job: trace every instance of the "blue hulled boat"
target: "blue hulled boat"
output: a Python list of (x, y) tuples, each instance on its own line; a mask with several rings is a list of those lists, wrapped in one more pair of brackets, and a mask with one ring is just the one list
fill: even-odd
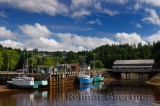
[(84, 75), (80, 77), (79, 76), (79, 80), (80, 84), (84, 84), (91, 83), (93, 82), (93, 78), (89, 78), (91, 77), (88, 75)]

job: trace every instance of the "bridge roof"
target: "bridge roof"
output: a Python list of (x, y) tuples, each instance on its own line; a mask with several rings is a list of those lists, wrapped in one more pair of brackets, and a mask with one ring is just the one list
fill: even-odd
[(127, 64), (125, 65), (130, 64), (154, 64), (154, 59), (147, 59), (143, 60), (116, 60), (114, 63), (114, 65), (119, 64)]

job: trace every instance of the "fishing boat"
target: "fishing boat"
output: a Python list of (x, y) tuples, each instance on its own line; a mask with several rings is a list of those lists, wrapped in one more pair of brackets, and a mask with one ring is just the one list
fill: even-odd
[(48, 86), (48, 81), (46, 80), (38, 81), (34, 81), (34, 78), (32, 77), (28, 77), (22, 76), (24, 77), (18, 77), (12, 78), (12, 80), (11, 81), (7, 81), (7, 87), (17, 89), (31, 89), (43, 87)]
[(93, 82), (93, 78), (89, 78), (91, 77), (88, 75), (82, 75), (84, 76), (80, 76), (79, 79), (80, 84), (84, 84), (91, 83)]
[(40, 81), (34, 81), (34, 85), (39, 87), (39, 88), (48, 86), (48, 81), (47, 80), (44, 80)]
[(101, 81), (105, 78), (100, 75), (102, 74), (97, 75), (95, 78), (94, 76), (94, 81)]
[(11, 81), (7, 81), (7, 87), (11, 88), (20, 89), (32, 89), (37, 87), (35, 86), (34, 85), (34, 78), (32, 77), (28, 77), (22, 76), (24, 77), (18, 77), (12, 78), (12, 80)]

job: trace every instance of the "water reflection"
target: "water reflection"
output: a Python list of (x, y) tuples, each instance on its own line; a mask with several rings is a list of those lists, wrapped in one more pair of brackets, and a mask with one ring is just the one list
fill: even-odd
[(89, 84), (87, 85), (80, 85), (80, 90), (84, 90), (88, 89), (89, 91), (89, 89), (94, 87), (94, 86)]
[(49, 89), (45, 90), (29, 91), (1, 92), (0, 95), (0, 106), (23, 106), (21, 105), (28, 106), (46, 106), (50, 105), (55, 106), (82, 106), (80, 105), (86, 106), (90, 105), (97, 106), (102, 106), (100, 105), (109, 106), (129, 106), (127, 105), (136, 106), (141, 106), (139, 105), (147, 106), (158, 105), (158, 104), (160, 100), (160, 87), (158, 86), (154, 86), (143, 84), (137, 84), (136, 82), (136, 85), (132, 84), (125, 84), (121, 83), (113, 84), (109, 84), (105, 82), (97, 82), (90, 85), (79, 85), (64, 87), (61, 88), (63, 89)]

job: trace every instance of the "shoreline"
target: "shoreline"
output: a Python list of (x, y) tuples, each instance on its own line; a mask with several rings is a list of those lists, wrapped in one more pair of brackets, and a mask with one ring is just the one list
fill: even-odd
[(146, 83), (148, 84), (160, 86), (160, 76), (158, 75), (157, 75), (153, 77), (148, 81)]
[(3, 92), (13, 91), (13, 89), (11, 89), (7, 88), (7, 85), (0, 85), (0, 93)]

